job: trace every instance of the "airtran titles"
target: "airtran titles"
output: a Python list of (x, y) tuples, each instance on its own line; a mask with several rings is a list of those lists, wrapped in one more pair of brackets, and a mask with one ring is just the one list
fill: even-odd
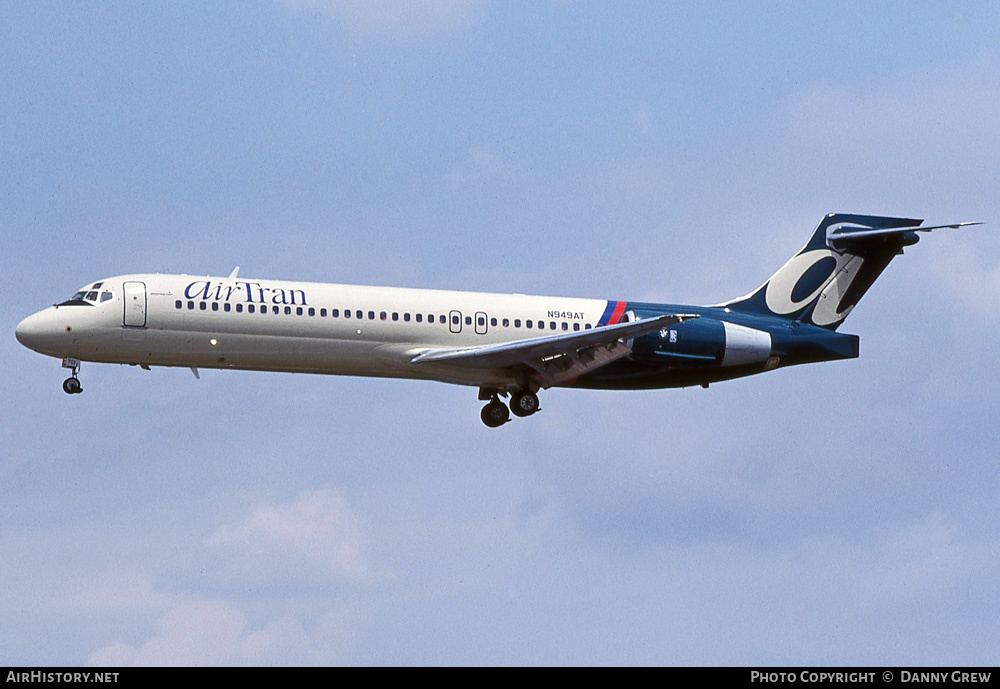
[(308, 305), (305, 291), (301, 289), (288, 289), (273, 287), (266, 287), (256, 282), (238, 281), (228, 284), (203, 280), (189, 283), (184, 291), (185, 298), (224, 302), (233, 301), (247, 303), (267, 303), (289, 305)]

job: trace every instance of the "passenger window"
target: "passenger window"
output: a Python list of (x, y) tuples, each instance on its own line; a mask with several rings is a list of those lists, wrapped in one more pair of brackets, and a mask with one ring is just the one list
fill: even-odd
[(496, 327), (498, 322), (496, 318), (491, 318), (491, 326)]
[[(344, 317), (347, 318), (351, 318), (351, 311), (349, 310), (345, 310), (344, 313)], [(336, 310), (334, 310), (334, 315), (336, 315)]]
[(296, 315), (301, 316), (302, 316), (304, 312), (302, 307), (297, 307), (296, 310)]
[(311, 307), (310, 307), (308, 311), (308, 315), (311, 317), (315, 316), (316, 314), (315, 308)]
[(509, 327), (510, 323), (508, 318), (504, 318), (502, 321), (503, 328), (504, 327)]
[(363, 312), (360, 310), (356, 310), (355, 313), (356, 318), (359, 319), (363, 319)]
[(418, 312), (415, 316), (416, 322), (421, 323), (423, 319), (423, 315), (419, 313)]
[(368, 319), (371, 320), (375, 320), (375, 312), (373, 311), (369, 311), (368, 314)]
[(188, 310), (192, 310), (196, 307), (194, 307), (194, 302), (192, 301), (188, 301), (187, 306)]
[(394, 321), (394, 322), (399, 320), (399, 316), (398, 312), (393, 312), (392, 315), (392, 321)]
[(320, 316), (322, 317), (326, 317), (327, 315), (327, 309), (325, 308), (321, 308), (320, 312)]
[(580, 324), (577, 322), (576, 321), (573, 325), (573, 330), (575, 331), (579, 331), (580, 329)]
[(471, 325), (472, 323), (472, 317), (466, 316), (465, 319), (465, 325)]
[(212, 302), (212, 307), (211, 305), (212, 311), (217, 311), (219, 310), (219, 306), (218, 302)]
[(291, 315), (291, 307), (289, 306), (285, 306), (284, 309), (285, 315)]
[(526, 320), (525, 324), (526, 328), (530, 328), (529, 329), (533, 327), (533, 321), (531, 320)]
[(592, 325), (588, 323), (589, 324), (585, 324), (585, 330), (589, 330), (592, 329)]
[(412, 316), (408, 313), (404, 313), (403, 318), (404, 322), (409, 322), (411, 317)]
[(380, 312), (380, 320), (384, 321), (387, 320), (387, 313), (383, 311), (384, 312)]
[(452, 317), (452, 324), (456, 325), (460, 325), (460, 321), (459, 316), (456, 315)]
[(563, 331), (567, 331), (568, 329), (568, 324), (567, 322), (563, 322), (561, 325), (561, 327)]
[(236, 312), (238, 313), (242, 313), (243, 311), (243, 304), (237, 302), (236, 307)]
[(249, 313), (253, 314), (255, 311), (255, 307), (253, 304), (249, 304), (247, 307), (248, 313)]
[(225, 312), (230, 312), (232, 307), (230, 303), (226, 302), (223, 307)]
[(481, 317), (477, 317), (477, 325), (481, 327), (485, 325), (486, 321), (484, 317), (480, 316)]
[(206, 302), (202, 302), (199, 302), (199, 309), (203, 311), (207, 309), (207, 305)]
[(175, 308), (177, 309), (181, 309), (182, 307), (182, 302), (179, 300), (178, 299), (175, 303)]
[(427, 318), (428, 319), (428, 323), (433, 323), (435, 322), (435, 318), (434, 315), (430, 314), (429, 314)]
[(552, 321), (551, 323), (550, 321), (550, 328), (551, 330), (555, 330), (557, 329), (557, 325), (556, 322)]
[(521, 323), (520, 319), (515, 319), (514, 322), (514, 326), (515, 328), (519, 328), (521, 327)]

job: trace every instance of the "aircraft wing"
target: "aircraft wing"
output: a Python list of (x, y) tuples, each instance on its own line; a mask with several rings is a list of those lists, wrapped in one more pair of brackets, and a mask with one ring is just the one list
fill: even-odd
[(490, 345), (425, 351), (412, 358), (411, 363), (441, 362), (474, 368), (525, 368), (531, 371), (529, 376), (541, 387), (546, 388), (563, 383), (627, 355), (631, 352), (631, 339), (699, 316), (690, 314), (662, 316), (587, 330)]

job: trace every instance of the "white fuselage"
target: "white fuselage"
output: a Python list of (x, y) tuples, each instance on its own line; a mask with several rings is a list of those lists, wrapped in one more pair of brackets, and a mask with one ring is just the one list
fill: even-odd
[[(69, 300), (28, 317), (16, 327), (18, 341), (37, 352), (64, 359), (62, 365), (73, 373), (62, 385), (68, 395), (82, 392), (78, 373), (81, 361), (184, 367), (244, 369), (342, 375), (427, 379), (479, 387), (479, 399), (490, 400), (480, 414), (485, 425), (498, 428), (514, 416), (530, 416), (540, 409), (537, 391), (554, 387), (626, 390), (702, 386), (799, 364), (857, 358), (859, 337), (838, 332), (839, 325), (893, 257), (918, 241), (915, 233), (979, 223), (926, 226), (916, 219), (831, 213), (823, 218), (804, 248), (757, 289), (741, 298), (709, 306), (243, 279), (235, 271), (226, 278), (149, 274), (122, 275), (90, 284)], [(510, 397), (509, 408), (499, 399)]]
[(441, 362), (412, 365), (412, 358), (428, 350), (504, 343), (590, 329), (598, 324), (610, 303), (604, 300), (481, 293), (177, 275), (139, 274), (109, 278), (82, 289), (80, 294), (111, 294), (104, 301), (80, 299), (54, 306), (25, 319), (17, 328), (17, 338), (29, 348), (55, 357), (146, 366), (173, 366), (298, 372), (341, 375), (422, 378), (462, 384), (504, 386), (512, 383), (509, 370), (470, 369)]

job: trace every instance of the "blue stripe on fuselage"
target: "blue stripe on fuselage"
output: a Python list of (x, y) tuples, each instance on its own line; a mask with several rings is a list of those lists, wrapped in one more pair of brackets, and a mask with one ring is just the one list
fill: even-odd
[(598, 325), (601, 326), (607, 325), (609, 320), (615, 309), (617, 302), (608, 300), (605, 311), (598, 322)]

